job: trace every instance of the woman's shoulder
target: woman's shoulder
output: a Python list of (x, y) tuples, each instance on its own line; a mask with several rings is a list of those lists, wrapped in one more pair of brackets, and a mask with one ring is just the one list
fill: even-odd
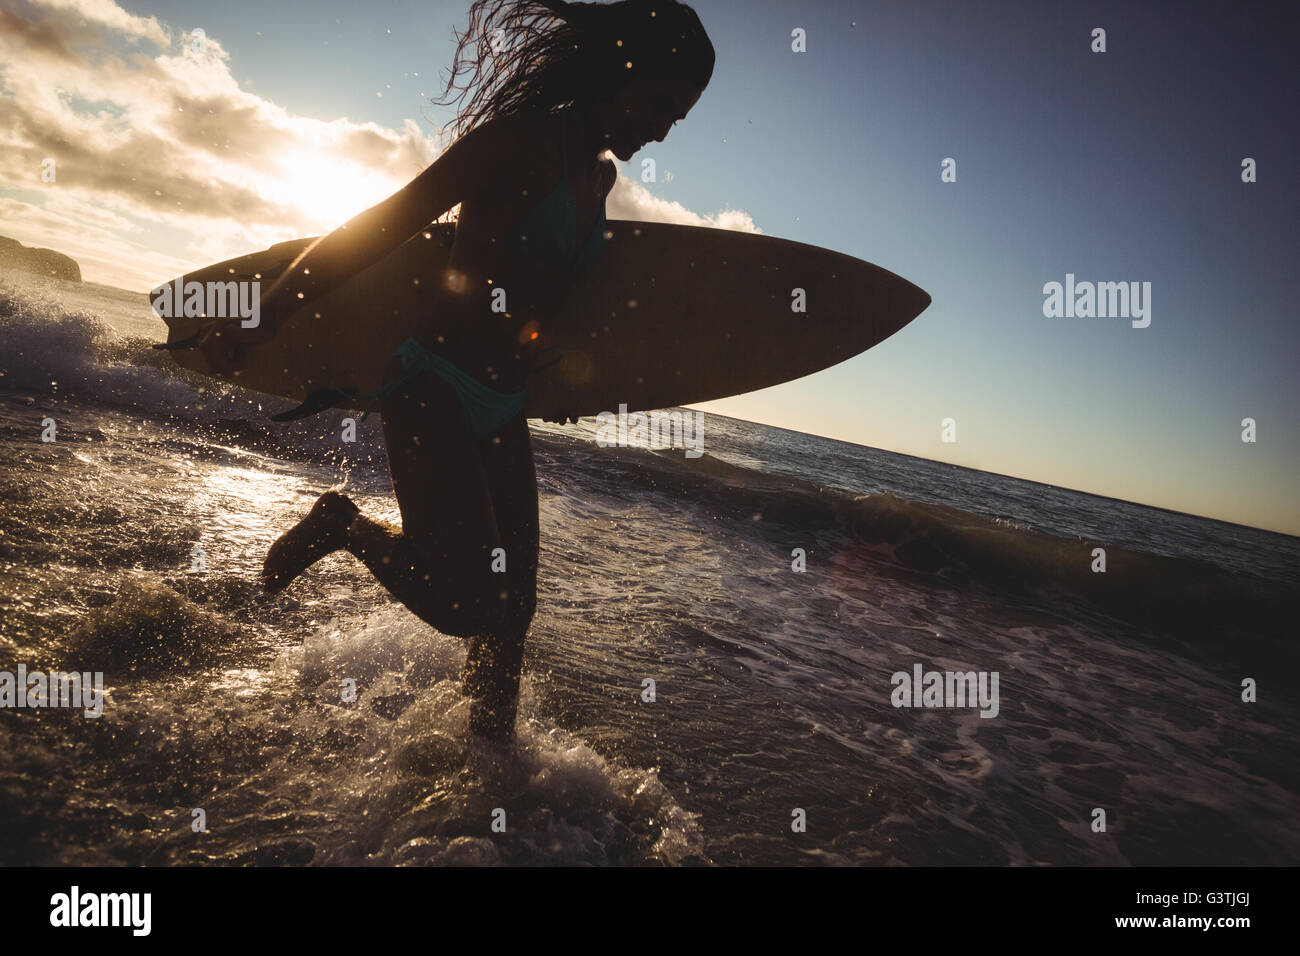
[[(457, 167), (463, 167), (465, 178), (479, 184), (472, 192), (482, 188), (497, 190), (504, 183), (529, 187), (536, 178), (550, 178), (555, 173), (551, 167), (559, 163), (559, 147), (549, 148), (553, 142), (557, 144), (560, 131), (554, 115), (540, 110), (521, 110), (492, 117), (475, 126), (460, 136), (448, 149), (447, 154), (459, 156)], [(555, 153), (554, 164), (546, 159)]]

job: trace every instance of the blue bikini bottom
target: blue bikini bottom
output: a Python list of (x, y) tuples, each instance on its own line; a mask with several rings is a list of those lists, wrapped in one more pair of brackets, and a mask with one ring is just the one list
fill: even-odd
[(372, 396), (371, 404), (423, 372), (432, 371), (444, 380), (457, 394), (464, 419), (474, 441), (481, 445), (499, 431), (502, 426), (523, 413), (528, 392), (503, 393), (488, 387), (464, 372), (447, 359), (428, 350), (412, 338), (407, 338), (394, 354), (401, 360), (402, 373), (397, 380), (382, 387)]

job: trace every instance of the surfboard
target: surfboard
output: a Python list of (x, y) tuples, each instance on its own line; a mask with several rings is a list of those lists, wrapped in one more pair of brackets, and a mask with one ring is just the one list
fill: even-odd
[[(624, 404), (631, 412), (673, 407), (739, 395), (806, 376), (851, 358), (891, 337), (930, 305), (929, 294), (881, 267), (840, 253), (784, 239), (711, 228), (610, 219), (603, 256), (574, 286), (559, 314), (538, 340), (553, 362), (531, 376), (526, 414), (535, 418), (615, 412)], [(380, 385), (394, 350), (409, 336), (432, 348), (439, 328), (427, 291), (444, 278), (455, 224), (439, 224), (415, 235), (395, 252), (293, 314), (271, 342), (249, 349), (245, 366), (233, 377), (218, 375), (196, 349), (170, 352), (181, 366), (261, 392), (302, 401), (329, 388), (346, 390), (333, 405), (359, 409)], [(180, 276), (170, 284), (260, 281), (264, 291), (314, 239), (289, 241)], [(170, 344), (193, 336), (204, 319), (194, 316), (167, 318)]]

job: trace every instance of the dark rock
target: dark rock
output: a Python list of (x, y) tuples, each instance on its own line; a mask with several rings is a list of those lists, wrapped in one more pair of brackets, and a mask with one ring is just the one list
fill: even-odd
[(82, 282), (81, 271), (77, 262), (70, 257), (49, 249), (24, 246), (17, 241), (6, 237), (0, 237), (0, 270), (7, 269), (19, 270), (75, 282)]

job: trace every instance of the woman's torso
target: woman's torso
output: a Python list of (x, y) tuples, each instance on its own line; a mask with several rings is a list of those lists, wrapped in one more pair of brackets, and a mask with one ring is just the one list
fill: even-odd
[(506, 392), (522, 389), (533, 362), (538, 333), (556, 312), (572, 284), (598, 252), (603, 240), (605, 198), (616, 179), (613, 163), (585, 153), (578, 143), (576, 117), (569, 111), (532, 117), (514, 127), (520, 130), (518, 173), (462, 201), (450, 256), (450, 269), (464, 276), (462, 293), (455, 282), (435, 291), (427, 345), (487, 385)]

